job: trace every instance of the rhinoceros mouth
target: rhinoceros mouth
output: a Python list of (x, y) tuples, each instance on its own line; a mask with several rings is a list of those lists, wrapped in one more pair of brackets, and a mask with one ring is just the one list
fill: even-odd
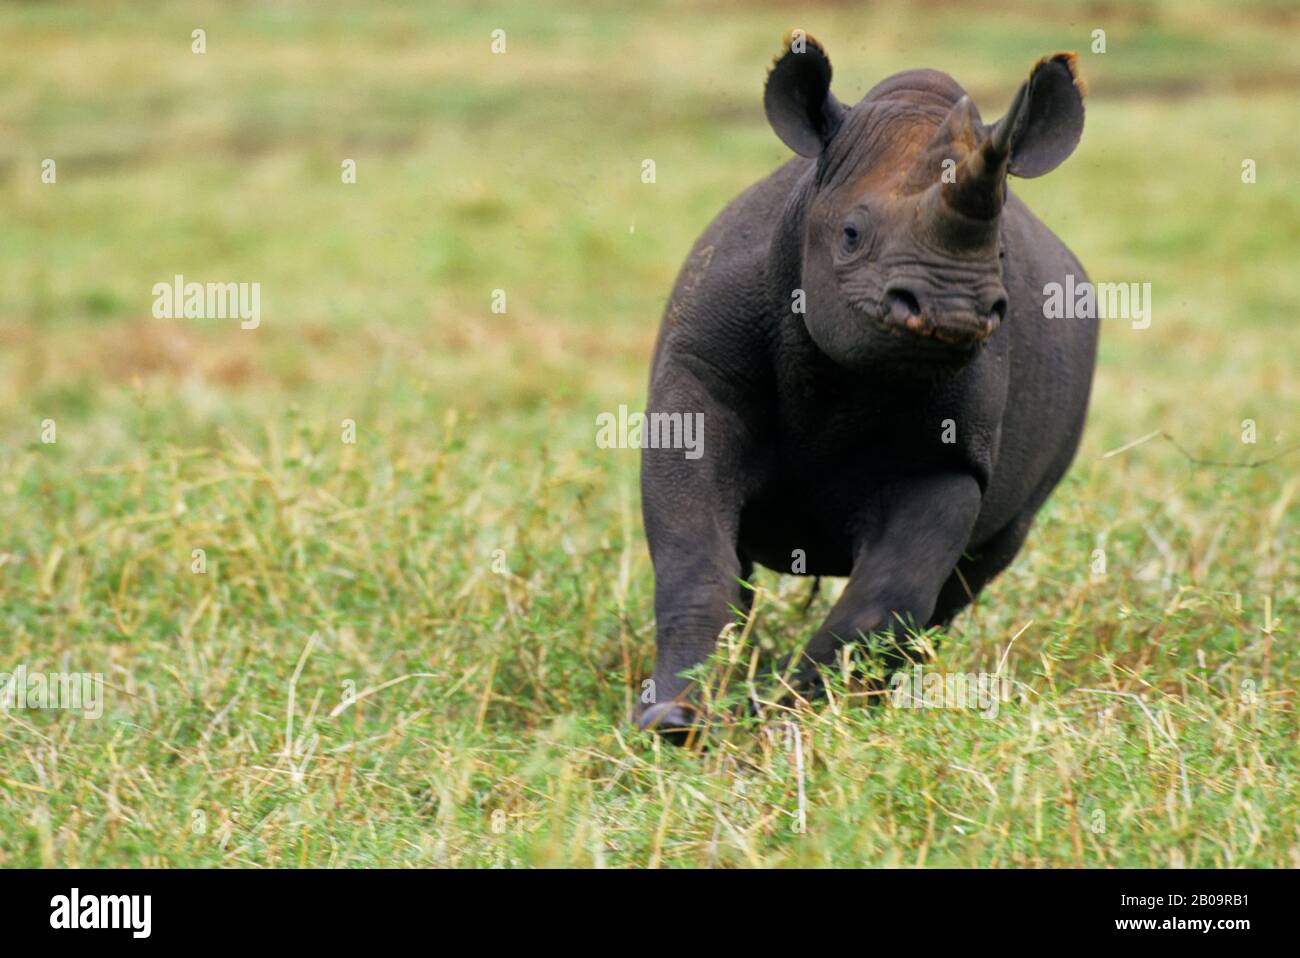
[(888, 290), (878, 308), (870, 312), (877, 324), (893, 335), (946, 349), (968, 351), (977, 348), (996, 332), (1006, 311), (1006, 300), (999, 300), (990, 311), (981, 316), (974, 309), (923, 309), (913, 294), (906, 289), (895, 286)]
[(1006, 300), (999, 300), (994, 307), (982, 316), (973, 309), (923, 309), (913, 294), (905, 289), (896, 286), (889, 289), (877, 315), (879, 323), (894, 335), (911, 338), (946, 348), (966, 350), (974, 349), (995, 333), (1006, 311)]
[(996, 314), (984, 319), (972, 317), (944, 317), (939, 320), (916, 312), (901, 317), (891, 311), (878, 318), (878, 324), (891, 334), (942, 347), (969, 350), (976, 348), (988, 340), (1000, 325), (1000, 319)]

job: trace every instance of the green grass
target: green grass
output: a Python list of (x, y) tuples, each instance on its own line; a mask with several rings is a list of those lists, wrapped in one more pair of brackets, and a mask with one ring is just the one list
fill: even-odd
[[(1300, 866), (1300, 728), (1296, 715), (1296, 539), (1300, 338), (1300, 193), (1294, 168), (1297, 16), (1280, 3), (973, 4), (961, 25), (944, 4), (827, 4), (792, 19), (773, 5), (279, 4), (271, 11), (246, 7), (22, 5), (0, 11), (0, 36), (25, 53), (0, 63), (0, 217), (0, 670), (103, 672), (106, 706), (98, 721), (56, 711), (0, 711), (0, 865), (881, 865)], [(1085, 446), (1016, 562), (942, 640), (934, 669), (1011, 674), (1016, 694), (990, 718), (971, 710), (868, 707), (860, 693), (714, 730), (704, 752), (671, 748), (625, 724), (653, 657), (652, 579), (639, 519), (636, 452), (595, 448), (596, 414), (641, 403), (659, 311), (688, 245), (724, 202), (787, 155), (761, 118), (761, 79), (784, 30), (800, 24), (827, 43), (843, 100), (897, 69), (928, 64), (952, 71), (992, 120), (1039, 54), (1075, 47), (1093, 89), (1083, 145), (1057, 173), (1016, 187), (1099, 279), (1153, 283), (1152, 328), (1107, 323)], [(809, 584), (762, 572), (753, 626), (713, 663), (735, 692), (752, 664), (798, 647), (828, 608), (834, 588), (801, 612)], [(262, 283), (263, 324), (151, 318), (151, 285), (172, 276)], [(1273, 461), (1253, 469), (1197, 465), (1163, 437), (1113, 451), (1160, 429), (1201, 460)], [(1108, 53), (1087, 53), (1092, 29), (1107, 29)], [(507, 30), (508, 54), (489, 53), (489, 32)], [(189, 52), (193, 28), (208, 30), (208, 53)], [(43, 158), (57, 159), (58, 183), (40, 184)], [(358, 161), (358, 183), (340, 183), (342, 159)], [(1257, 160), (1258, 183), (1241, 183), (1242, 159)], [(488, 309), (495, 288), (508, 292), (507, 314)], [(640, 182), (642, 159), (656, 160), (657, 183)], [(1240, 442), (1246, 418), (1257, 422), (1257, 444)], [(40, 442), (44, 419), (56, 421), (57, 443)]]

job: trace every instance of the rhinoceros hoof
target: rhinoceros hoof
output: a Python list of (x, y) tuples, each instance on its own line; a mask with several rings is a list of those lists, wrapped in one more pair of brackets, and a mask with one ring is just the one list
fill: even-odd
[(688, 704), (671, 701), (650, 705), (642, 712), (637, 722), (638, 728), (644, 731), (652, 731), (677, 744), (687, 744), (693, 737), (697, 739), (704, 726), (699, 711)]

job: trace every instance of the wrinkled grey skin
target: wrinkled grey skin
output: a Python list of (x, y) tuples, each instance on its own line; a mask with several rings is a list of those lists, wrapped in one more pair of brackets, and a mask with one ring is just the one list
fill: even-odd
[[(805, 51), (784, 53), (769, 75), (764, 104), (774, 130), (799, 155), (734, 200), (701, 235), (679, 275), (663, 320), (653, 360), (648, 412), (704, 413), (703, 456), (689, 460), (680, 449), (644, 449), (642, 466), (643, 516), (654, 567), (657, 654), (653, 703), (640, 707), (639, 725), (680, 736), (703, 720), (684, 670), (703, 662), (750, 593), (739, 585), (756, 563), (787, 574), (804, 555), (807, 575), (849, 576), (844, 593), (806, 647), (800, 673), (808, 679), (846, 643), (874, 632), (892, 633), (902, 648), (907, 629), (946, 623), (1016, 556), (1036, 513), (1072, 461), (1083, 427), (1096, 353), (1096, 320), (1043, 318), (1043, 285), (1087, 276), (1067, 247), (1006, 189), (1006, 177), (1046, 174), (1072, 153), (1082, 131), (1083, 104), (1070, 54), (1040, 60), (1000, 123), (986, 127), (956, 81), (938, 71), (912, 71), (886, 79), (850, 109), (829, 93), (830, 63), (811, 37)], [(793, 309), (798, 289), (807, 297), (805, 313)]]

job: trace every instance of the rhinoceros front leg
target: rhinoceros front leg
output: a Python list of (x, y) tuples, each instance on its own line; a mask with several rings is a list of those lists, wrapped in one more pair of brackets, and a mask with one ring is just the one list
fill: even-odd
[[(742, 427), (732, 412), (715, 404), (702, 390), (685, 385), (652, 396), (648, 418), (656, 412), (702, 415), (703, 445), (694, 459), (681, 448), (644, 448), (642, 463), (642, 510), (655, 576), (656, 656), (653, 683), (639, 706), (638, 725), (663, 732), (693, 728), (699, 721), (693, 704), (691, 683), (681, 673), (705, 661), (714, 650), (719, 633), (735, 619), (734, 607), (745, 607), (740, 580), (748, 576), (752, 566), (739, 555), (737, 544), (742, 495)], [(654, 428), (650, 417), (646, 429)]]
[(940, 475), (891, 483), (875, 492), (861, 519), (861, 533), (849, 582), (828, 617), (806, 647), (796, 680), (806, 685), (816, 679), (816, 666), (832, 665), (841, 646), (875, 632), (891, 633), (899, 653), (889, 658), (901, 664), (907, 627), (923, 628), (932, 615), (938, 597), (967, 545), (980, 508), (980, 491), (975, 479), (967, 475)]

